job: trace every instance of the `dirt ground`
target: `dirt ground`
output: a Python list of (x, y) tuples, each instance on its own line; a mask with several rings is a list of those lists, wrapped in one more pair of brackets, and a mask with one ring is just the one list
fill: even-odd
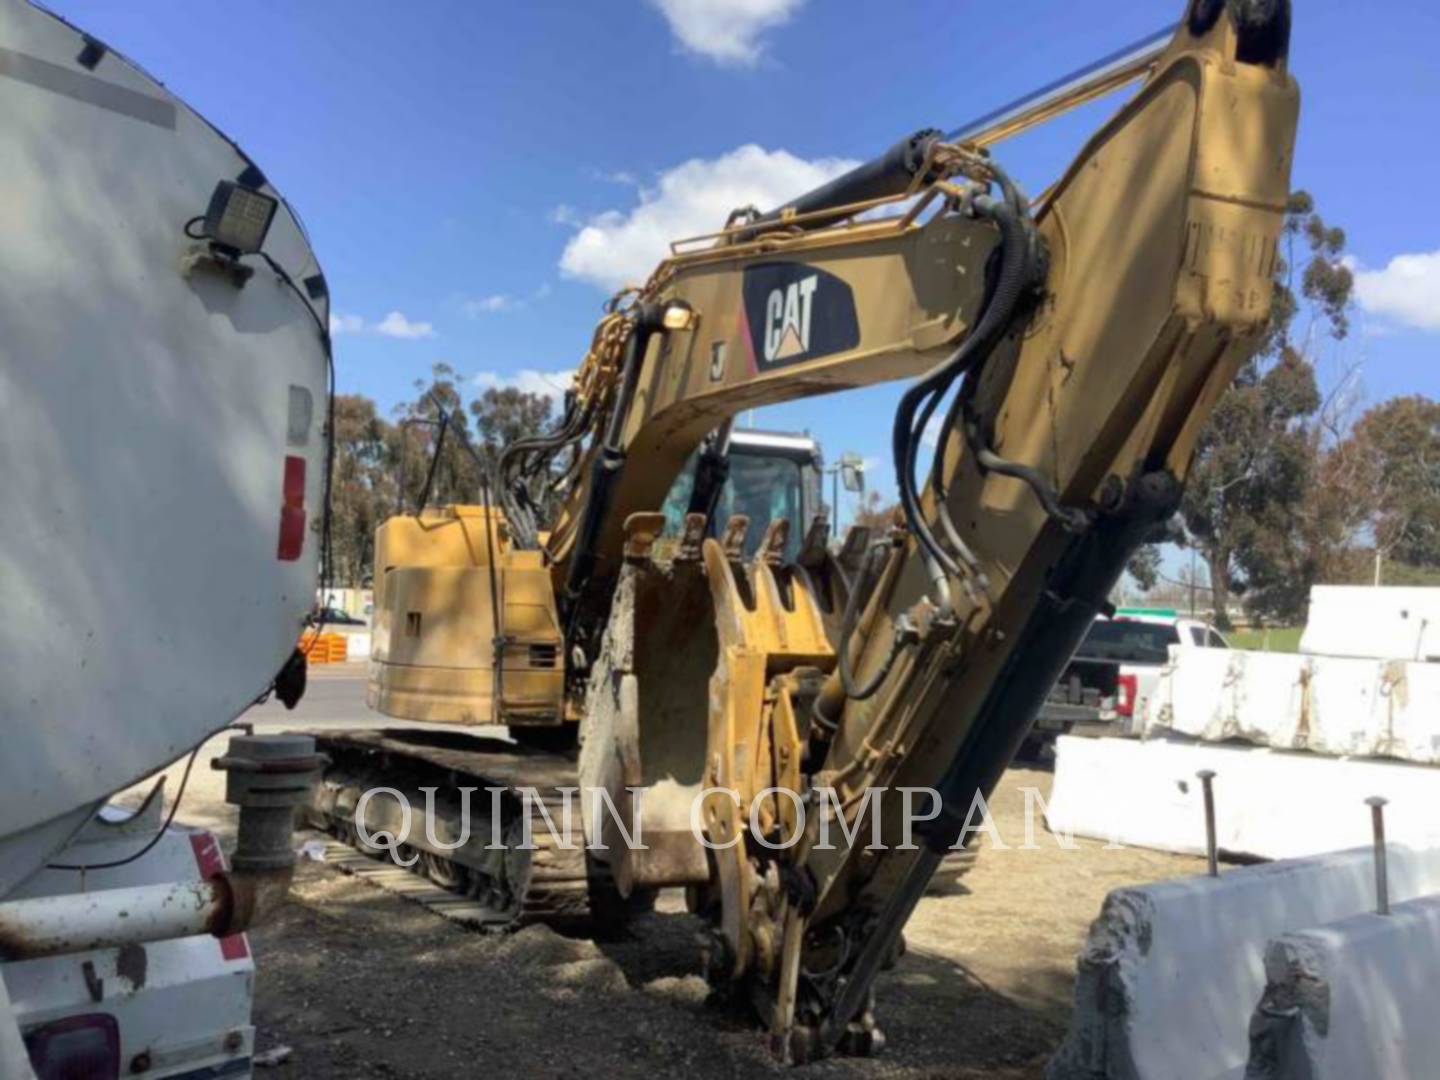
[[(259, 1048), (289, 1046), (289, 1060), (258, 1075), (323, 1080), (377, 1077), (411, 1080), (476, 1075), (559, 1077), (684, 1075), (693, 1080), (769, 1073), (804, 1076), (1037, 1078), (1067, 1025), (1075, 955), (1106, 893), (1117, 886), (1203, 872), (1203, 860), (1075, 840), (1075, 850), (1062, 850), (1037, 820), (1034, 851), (1019, 848), (1025, 841), (1023, 787), (1049, 792), (1049, 773), (1017, 768), (1007, 773), (991, 804), (1006, 850), (982, 840), (979, 862), (960, 882), (939, 880), (907, 928), (908, 954), (878, 982), (878, 1016), (889, 1042), (884, 1054), (870, 1059), (835, 1059), (789, 1071), (775, 1065), (748, 1019), (709, 1002), (700, 971), (699, 924), (669, 892), (623, 941), (598, 943), (535, 927), (510, 936), (479, 935), (323, 863), (302, 861), (291, 906), (250, 936), (258, 964), (255, 1011)], [(229, 832), (218, 776), (204, 768), (210, 748), (203, 752), (180, 818)]]

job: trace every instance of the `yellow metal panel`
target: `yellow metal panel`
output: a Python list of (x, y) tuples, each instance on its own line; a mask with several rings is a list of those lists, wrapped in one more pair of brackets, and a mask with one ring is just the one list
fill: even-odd
[[(397, 717), (466, 724), (557, 719), (563, 714), (564, 658), (551, 578), (540, 552), (510, 550), (502, 515), (478, 506), (438, 507), (419, 516), (392, 517), (377, 530), (375, 610), (369, 699), (376, 710)], [(500, 716), (494, 708), (496, 636), (506, 639), (499, 683), (504, 700)], [(498, 619), (494, 592), (501, 593)]]

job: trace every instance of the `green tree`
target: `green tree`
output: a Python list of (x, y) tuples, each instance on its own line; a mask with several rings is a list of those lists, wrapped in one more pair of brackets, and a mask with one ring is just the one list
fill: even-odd
[(495, 388), (491, 386), (469, 405), (479, 439), (478, 449), (486, 459), (493, 462), (504, 447), (520, 438), (534, 435), (545, 431), (551, 426), (553, 409), (550, 397), (520, 390), (514, 387)]
[[(395, 454), (403, 464), (402, 490), (399, 505), (404, 512), (413, 512), (423, 494), (427, 505), (470, 504), (479, 501), (482, 476), (480, 465), (464, 450), (465, 440), (473, 441), (463, 390), (463, 379), (451, 365), (442, 362), (432, 365), (430, 379), (418, 379), (413, 383), (415, 398), (396, 406)], [(447, 418), (447, 429), (442, 435), (440, 425), (442, 410)], [(431, 485), (426, 493), (427, 479)]]
[[(439, 363), (433, 365), (430, 379), (415, 381), (416, 398), (397, 407), (398, 428), (395, 436), (397, 452), (403, 448), (405, 464), (405, 507), (413, 511), (434, 463), (434, 474), (427, 504), (476, 503), (481, 497), (482, 478), (492, 474), (502, 448), (517, 439), (543, 433), (551, 427), (553, 407), (550, 397), (509, 387), (490, 387), (466, 404), (463, 392), (464, 380), (451, 365)], [(449, 426), (442, 443), (438, 423), (442, 408), (449, 417)], [(474, 455), (465, 450), (467, 442)]]
[(335, 402), (335, 449), (331, 493), (331, 550), (333, 583), (340, 587), (363, 587), (371, 574), (375, 530), (393, 505), (395, 484), (392, 449), (393, 429), (378, 413), (374, 402), (363, 395), (337, 395)]
[[(435, 364), (429, 378), (415, 381), (415, 397), (393, 409), (394, 424), (381, 417), (373, 400), (361, 395), (337, 395), (335, 402), (335, 453), (331, 495), (331, 550), (333, 583), (338, 587), (362, 587), (372, 580), (375, 530), (392, 514), (413, 512), (434, 464), (428, 506), (478, 502), (483, 471), (491, 469), (502, 447), (514, 439), (543, 432), (550, 425), (552, 406), (549, 397), (508, 388), (490, 388), (467, 403), (464, 378), (449, 364)], [(442, 409), (449, 415), (449, 427), (442, 444), (437, 423)], [(457, 430), (467, 438), (476, 455), (467, 454)]]
[(1343, 493), (1367, 536), (1377, 559), (1419, 569), (1440, 568), (1440, 403), (1420, 394), (1394, 398), (1368, 409), (1334, 453), (1350, 465)]
[(1149, 592), (1155, 588), (1159, 580), (1161, 557), (1158, 545), (1149, 544), (1142, 547), (1132, 556), (1127, 565), (1127, 570), (1141, 592)]
[[(1303, 528), (1307, 499), (1316, 476), (1324, 428), (1319, 415), (1322, 401), (1310, 356), (1317, 333), (1338, 340), (1346, 337), (1353, 278), (1343, 261), (1345, 233), (1323, 222), (1307, 192), (1291, 195), (1282, 236), (1283, 257), (1277, 259), (1274, 302), (1261, 350), (1238, 374), (1234, 385), (1220, 401), (1199, 443), (1182, 511), (1187, 537), (1206, 561), (1217, 625), (1228, 629), (1231, 597), (1242, 593), (1252, 613), (1281, 621), (1299, 617), (1323, 560), (1325, 529)], [(1297, 339), (1294, 327), (1304, 315), (1304, 333)], [(1297, 259), (1304, 259), (1296, 286)]]
[[(518, 439), (543, 433), (552, 428), (552, 402), (549, 396), (522, 391), (515, 387), (491, 388), (471, 403), (470, 408), (479, 436), (478, 450), (493, 477), (502, 449)], [(578, 448), (554, 463), (551, 475), (533, 477), (529, 492), (539, 507), (542, 522), (555, 519), (563, 499), (563, 473), (578, 463)]]

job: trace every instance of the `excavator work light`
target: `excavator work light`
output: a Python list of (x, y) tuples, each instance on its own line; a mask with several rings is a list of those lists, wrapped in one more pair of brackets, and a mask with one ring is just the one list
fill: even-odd
[(689, 304), (682, 302), (672, 302), (665, 307), (662, 316), (662, 324), (665, 330), (687, 330), (692, 329), (698, 320), (698, 315)]
[(232, 181), (222, 180), (216, 186), (204, 218), (204, 232), (215, 244), (240, 254), (250, 254), (260, 251), (279, 202), (274, 198)]

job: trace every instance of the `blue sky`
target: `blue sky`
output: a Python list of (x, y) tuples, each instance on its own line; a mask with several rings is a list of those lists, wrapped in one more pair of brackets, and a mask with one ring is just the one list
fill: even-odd
[[(56, 11), (139, 62), (245, 147), (303, 216), (332, 285), (339, 387), (371, 395), (388, 410), (435, 361), (445, 360), (481, 385), (517, 380), (532, 388), (553, 383), (579, 359), (609, 285), (633, 265), (648, 265), (665, 230), (717, 227), (731, 202), (781, 200), (838, 168), (837, 160), (867, 158), (918, 126), (954, 127), (1178, 18), (1182, 3), (1119, 0), (1103, 5), (1017, 0), (1002, 6), (920, 0), (889, 4), (851, 0), (592, 0), (504, 3), (252, 0), (240, 6), (199, 0), (52, 0)], [(1440, 100), (1440, 7), (1407, 0), (1372, 9), (1338, 0), (1297, 0), (1291, 62), (1305, 97), (1294, 182), (1314, 192), (1321, 212), (1348, 231), (1351, 251), (1367, 274), (1353, 339), (1321, 363), (1322, 380), (1358, 363), (1366, 401), (1414, 391), (1440, 397), (1440, 215), (1431, 208), (1440, 179), (1435, 113)], [(886, 448), (894, 387), (848, 396), (787, 405), (762, 418), (768, 426), (811, 429), (834, 455), (849, 449), (877, 462), (872, 483), (893, 491)], [(997, 148), (1000, 159), (1033, 192), (1055, 176), (1115, 102), (1102, 102)]]

